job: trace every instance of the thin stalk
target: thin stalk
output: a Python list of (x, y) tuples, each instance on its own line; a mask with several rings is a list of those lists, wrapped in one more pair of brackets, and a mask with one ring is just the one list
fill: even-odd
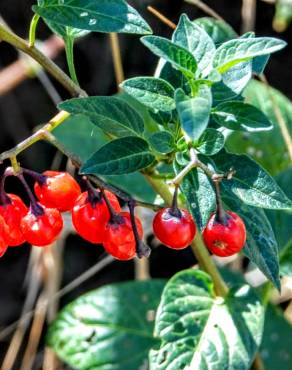
[(66, 58), (69, 70), (69, 73), (71, 78), (74, 82), (75, 84), (79, 86), (79, 84), (76, 72), (74, 60), (74, 38), (69, 36), (64, 39), (65, 44), (65, 48)]
[(36, 39), (36, 30), (40, 17), (38, 14), (35, 14), (32, 19), (31, 24), (30, 22), (29, 37), (29, 46), (30, 48), (34, 47)]
[(165, 24), (169, 27), (174, 30), (176, 29), (176, 24), (174, 23), (165, 16), (163, 14), (153, 7), (148, 5), (147, 10), (160, 20), (161, 22)]
[(112, 54), (113, 61), (115, 73), (117, 88), (119, 91), (120, 89), (120, 85), (124, 80), (125, 79), (122, 61), (119, 41), (118, 34), (116, 33), (110, 33), (109, 36)]

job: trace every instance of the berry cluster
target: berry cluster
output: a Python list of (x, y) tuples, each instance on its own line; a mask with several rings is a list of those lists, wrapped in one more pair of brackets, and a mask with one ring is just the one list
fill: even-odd
[[(1, 183), (0, 196), (0, 257), (4, 254), (8, 247), (13, 247), (28, 242), (35, 246), (41, 247), (52, 244), (58, 237), (63, 227), (61, 212), (71, 212), (73, 225), (77, 233), (86, 240), (95, 244), (103, 244), (106, 251), (119, 260), (131, 260), (136, 254), (140, 257), (149, 255), (149, 248), (140, 240), (143, 236), (143, 228), (140, 220), (134, 214), (134, 203), (129, 202), (129, 212), (123, 212), (116, 195), (107, 190), (94, 188), (92, 184), (86, 179), (87, 191), (81, 192), (80, 186), (72, 176), (65, 172), (47, 171), (41, 174), (24, 169), (17, 175), (23, 184), (31, 201), (29, 209), (16, 194), (7, 194), (4, 189), (5, 178), (13, 174), (11, 169), (7, 169)], [(203, 237), (206, 245), (211, 252), (220, 256), (229, 256), (238, 252), (244, 247), (246, 235), (245, 225), (239, 216), (234, 212), (224, 211), (221, 204), (217, 202), (217, 212), (212, 215), (203, 232)], [(172, 207), (160, 209), (156, 214), (153, 221), (153, 230), (155, 235), (164, 245), (177, 250), (183, 249), (190, 245), (196, 234), (196, 226), (191, 215), (187, 210), (177, 208), (177, 189), (176, 187)], [(35, 196), (31, 191), (24, 178), (25, 174), (32, 176), (35, 180), (34, 190)]]

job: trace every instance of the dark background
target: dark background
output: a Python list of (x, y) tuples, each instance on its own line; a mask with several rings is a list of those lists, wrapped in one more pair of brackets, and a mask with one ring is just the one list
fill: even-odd
[[(34, 126), (46, 121), (56, 113), (56, 108), (37, 79), (29, 79), (0, 99), (0, 123), (1, 127), (0, 144), (1, 152), (8, 149), (29, 135)], [(75, 57), (78, 77), (82, 87), (91, 95), (108, 95), (116, 92), (116, 87), (111, 54), (107, 35), (99, 34), (91, 34), (76, 44)], [(17, 248), (11, 248), (0, 261), (0, 329), (17, 319), (19, 316), (26, 293), (23, 283), (29, 256), (29, 247), (25, 246)], [(272, 28), (272, 22), (275, 7), (258, 0), (257, 8), (256, 33), (260, 35), (281, 37), (290, 43), (285, 50), (273, 55), (265, 72), (271, 84), (292, 98), (292, 55), (291, 51), (292, 43), (291, 27), (279, 36)], [(64, 258), (63, 286), (69, 282), (92, 265), (96, 263), (102, 252), (98, 247), (89, 245), (77, 237), (69, 236)], [(139, 37), (123, 35), (120, 36), (124, 69), (126, 78), (138, 75), (150, 75), (154, 72), (156, 59), (139, 41)], [(172, 32), (145, 10), (147, 5), (154, 6), (176, 23), (180, 13), (185, 12), (192, 18), (206, 16), (201, 11), (178, 0), (159, 0), (155, 1), (137, 0), (131, 2), (149, 23), (156, 34), (167, 36)], [(165, 248), (158, 248), (152, 253), (150, 264), (152, 277), (168, 277), (177, 271), (193, 264), (194, 260), (190, 251), (179, 252), (179, 259), (176, 252)], [(35, 2), (31, 0), (0, 0), (0, 14), (14, 31), (23, 37), (28, 35), (29, 23), (32, 16), (31, 5)], [(105, 283), (132, 279), (134, 275), (133, 262), (123, 263), (115, 262), (68, 295), (61, 301), (62, 305), (84, 292)], [(21, 157), (23, 166), (42, 171), (50, 167), (54, 153), (53, 149), (43, 144), (37, 144)], [(241, 27), (241, 0), (215, 0), (206, 2), (239, 32)], [(0, 69), (15, 61), (17, 54), (9, 45), (0, 42)], [(38, 38), (45, 39), (51, 34), (42, 22), (38, 30)], [(64, 52), (55, 60), (60, 67), (66, 70)], [(7, 337), (7, 342), (0, 342), (0, 363), (9, 340)], [(68, 98), (67, 94), (59, 84), (53, 81), (62, 98)], [(10, 181), (8, 190), (19, 191), (18, 186)], [(1, 165), (1, 172), (5, 168)]]

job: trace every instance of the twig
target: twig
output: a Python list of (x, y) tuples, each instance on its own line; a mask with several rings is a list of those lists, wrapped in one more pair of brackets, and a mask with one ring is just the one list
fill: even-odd
[(152, 6), (148, 6), (147, 9), (148, 11), (158, 18), (161, 22), (165, 24), (172, 29), (176, 29), (176, 24), (174, 23), (161, 13), (153, 7)]
[(125, 77), (124, 74), (120, 48), (119, 39), (117, 33), (111, 33), (110, 32), (109, 37), (111, 48), (113, 61), (115, 73), (117, 88), (119, 91), (120, 89), (120, 84), (124, 81)]
[(241, 32), (244, 33), (251, 31), (255, 29), (256, 13), (256, 0), (243, 0), (242, 3), (241, 13), (242, 17), (242, 23)]
[(197, 7), (210, 16), (221, 21), (225, 21), (224, 20), (219, 14), (206, 4), (202, 1), (198, 0), (183, 0), (186, 2)]

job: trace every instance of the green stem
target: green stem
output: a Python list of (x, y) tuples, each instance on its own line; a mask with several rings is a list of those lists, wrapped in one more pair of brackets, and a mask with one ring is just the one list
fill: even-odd
[(79, 86), (79, 84), (76, 72), (74, 61), (74, 38), (69, 36), (65, 38), (64, 37), (65, 47), (66, 57), (70, 75), (71, 79), (75, 82), (75, 84)]
[(72, 96), (79, 96), (83, 97), (87, 96), (86, 92), (84, 91), (69, 78), (52, 60), (47, 57), (39, 50), (35, 47), (30, 47), (27, 42), (12, 32), (6, 27), (2, 24), (0, 24), (0, 39), (6, 42), (30, 56), (36, 61), (67, 89)]
[(32, 19), (31, 24), (30, 22), (29, 37), (29, 48), (34, 47), (36, 39), (36, 30), (40, 17), (38, 14), (35, 14)]

